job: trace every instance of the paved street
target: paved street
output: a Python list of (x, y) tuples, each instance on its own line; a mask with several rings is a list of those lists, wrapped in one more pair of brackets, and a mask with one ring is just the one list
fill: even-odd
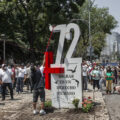
[(120, 95), (118, 94), (114, 94), (110, 95), (105, 95), (105, 100), (107, 107), (108, 110), (110, 115), (110, 120), (120, 120)]
[(110, 95), (106, 95), (105, 88), (104, 86), (103, 90), (102, 94), (103, 92), (103, 97), (106, 104), (107, 109), (108, 109), (110, 120), (120, 120), (120, 93), (119, 95), (116, 91), (113, 95), (113, 93)]

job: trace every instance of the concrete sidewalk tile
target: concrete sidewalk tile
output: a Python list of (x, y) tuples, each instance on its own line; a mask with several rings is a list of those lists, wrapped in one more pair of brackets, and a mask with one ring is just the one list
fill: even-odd
[(95, 115), (93, 116), (95, 116), (95, 120), (109, 120), (108, 110), (107, 110), (103, 97), (101, 92), (96, 90), (95, 91), (93, 94), (93, 89), (92, 85), (88, 84), (88, 88), (90, 92), (85, 92), (84, 90), (83, 95), (83, 96), (87, 98), (88, 97), (90, 96), (92, 98), (94, 102), (96, 102), (100, 104), (98, 107), (102, 108), (101, 109), (99, 112), (95, 111)]

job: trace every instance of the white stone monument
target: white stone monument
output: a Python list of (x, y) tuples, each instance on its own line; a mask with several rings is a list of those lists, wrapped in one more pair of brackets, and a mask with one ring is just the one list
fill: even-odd
[[(81, 67), (82, 59), (80, 58), (72, 58), (72, 55), (78, 42), (80, 35), (80, 30), (78, 25), (73, 23), (71, 23), (67, 25), (59, 25), (54, 28), (54, 31), (58, 31), (60, 32), (60, 36), (59, 41), (57, 53), (55, 64), (52, 64), (51, 67), (64, 67), (64, 74), (51, 74), (51, 80), (52, 98), (52, 106), (56, 108), (74, 108), (74, 106), (72, 103), (73, 100), (77, 98), (77, 99), (81, 100), (79, 102), (79, 107), (83, 106), (82, 105), (82, 90), (81, 73)], [(63, 50), (65, 38), (68, 40), (71, 40), (71, 30), (75, 31), (74, 32), (74, 36), (68, 51), (66, 55), (64, 64), (61, 64), (61, 61)]]

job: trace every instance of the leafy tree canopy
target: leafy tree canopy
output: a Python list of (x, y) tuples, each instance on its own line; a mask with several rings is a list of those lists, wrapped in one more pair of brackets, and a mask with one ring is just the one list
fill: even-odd
[(80, 26), (82, 34), (81, 33), (81, 38), (79, 46), (78, 44), (77, 52), (77, 56), (80, 55), (86, 57), (87, 53), (86, 55), (87, 46), (88, 47), (90, 43), (89, 38), (89, 12), (88, 12), (90, 9), (90, 17), (91, 15), (90, 19), (91, 31), (91, 35), (90, 39), (92, 40), (92, 45), (94, 49), (94, 53), (99, 56), (100, 56), (100, 53), (105, 45), (105, 41), (106, 33), (107, 33), (111, 34), (111, 30), (115, 28), (117, 24), (117, 22), (113, 16), (109, 14), (109, 9), (107, 8), (99, 8), (95, 5), (92, 5), (92, 1), (91, 4), (90, 2), (91, 6), (89, 9), (89, 4), (87, 0), (82, 7), (79, 7), (79, 14), (76, 13), (74, 14), (73, 15), (75, 19), (79, 19), (80, 20), (76, 22), (80, 25)]
[[(106, 33), (110, 33), (111, 29), (115, 27), (117, 23), (113, 16), (109, 15), (108, 8), (98, 8), (97, 6), (93, 6), (89, 9), (88, 6), (88, 1), (82, 0), (0, 0), (0, 34), (4, 34), (10, 39), (18, 43), (22, 43), (26, 44), (28, 49), (39, 51), (45, 51), (45, 47), (46, 47), (50, 32), (48, 28), (49, 24), (55, 25), (60, 24), (68, 24), (71, 20), (71, 22), (75, 22), (80, 25), (81, 31), (81, 35), (79, 43), (76, 49), (75, 56), (79, 56), (78, 55), (86, 57), (86, 50), (89, 45), (88, 32), (88, 10), (90, 9), (91, 17), (91, 34), (92, 44), (95, 50), (96, 51), (94, 51), (96, 55), (100, 55), (100, 51), (101, 51), (105, 44), (104, 41)], [(54, 36), (53, 41), (51, 41), (51, 43), (56, 49), (58, 41), (58, 36)], [(75, 19), (80, 19), (77, 21), (73, 19)], [(33, 53), (30, 50), (31, 54)], [(66, 48), (69, 46), (65, 46)]]

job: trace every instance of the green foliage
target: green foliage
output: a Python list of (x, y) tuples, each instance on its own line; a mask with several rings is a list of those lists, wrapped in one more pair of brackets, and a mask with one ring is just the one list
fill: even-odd
[(71, 1), (71, 5), (70, 3), (72, 10), (76, 13), (77, 12), (78, 14), (79, 10), (77, 4), (78, 3), (72, 2)]
[[(98, 8), (97, 6), (93, 5), (91, 5), (90, 12), (91, 17), (90, 21), (91, 25), (91, 35), (90, 39), (92, 40), (92, 47), (93, 45), (95, 55), (96, 55), (100, 56), (100, 54), (102, 50), (105, 45), (105, 38), (107, 33), (110, 34), (112, 29), (116, 28), (117, 22), (112, 15), (109, 14), (109, 9), (107, 8)], [(76, 22), (79, 24), (79, 25), (81, 29), (81, 35), (79, 43), (77, 47), (77, 49), (75, 55), (76, 56), (83, 56), (81, 57), (86, 58), (87, 51), (86, 51), (88, 46), (89, 46), (90, 43), (89, 38), (89, 23), (88, 25), (89, 20), (89, 16), (88, 13), (89, 15), (88, 1), (86, 0), (86, 1), (81, 8), (80, 6), (79, 9), (79, 14), (73, 14), (73, 16), (75, 19), (79, 19), (80, 20)]]
[(50, 101), (46, 101), (45, 103), (45, 107), (50, 108), (52, 107), (52, 102)]
[(94, 104), (93, 103), (93, 102), (89, 96), (87, 99), (85, 98), (82, 103), (82, 111), (86, 113), (87, 113), (92, 109)]
[(83, 112), (88, 113), (91, 109), (93, 106), (93, 104), (84, 104), (87, 106), (83, 106), (82, 109)]
[[(48, 28), (50, 23), (55, 25), (62, 24), (67, 24), (73, 19), (79, 19), (79, 21), (72, 21), (79, 25), (81, 29), (81, 36), (75, 52), (73, 56), (79, 56), (86, 57), (86, 50), (89, 45), (88, 32), (88, 1), (82, 0), (43, 0), (2, 0), (4, 1), (0, 1), (0, 34), (4, 34), (8, 37), (7, 38), (12, 40), (18, 43), (20, 42), (26, 44), (27, 48), (36, 51), (40, 51), (44, 52), (50, 35), (50, 32)], [(106, 36), (106, 33), (110, 33), (111, 30), (116, 27), (117, 22), (116, 21), (113, 16), (112, 17), (109, 13), (108, 8), (99, 8), (96, 6), (92, 6), (90, 10), (91, 16), (91, 34), (92, 46), (93, 44), (95, 54), (99, 56), (102, 49), (105, 45), (105, 41), (104, 40)], [(52, 39), (50, 43), (53, 47), (54, 45), (54, 50), (56, 50), (58, 42), (58, 36), (60, 35), (56, 34), (58, 35), (52, 35), (54, 36), (53, 41)], [(70, 46), (66, 45), (65, 45), (65, 51)]]
[[(15, 36), (14, 33), (16, 32), (21, 33), (23, 37), (21, 38), (25, 43), (26, 41), (30, 44), (33, 44), (31, 45), (29, 46), (34, 46), (34, 41), (38, 41), (39, 37), (43, 37), (50, 33), (48, 33), (48, 24), (56, 24), (65, 23), (70, 13), (68, 10), (68, 6), (73, 11), (78, 8), (77, 4), (75, 2), (73, 8), (73, 4), (70, 0), (68, 4), (66, 1), (60, 0), (59, 1), (53, 0), (49, 1), (49, 0), (42, 1), (32, 0), (27, 0), (26, 2), (23, 0), (12, 0), (8, 1), (4, 0), (3, 2), (1, 1), (0, 3), (1, 7), (0, 9), (1, 13), (0, 18), (3, 20), (0, 20), (0, 26), (2, 26), (2, 30), (0, 30), (0, 33), (3, 32), (9, 37), (12, 39), (15, 38), (15, 39), (19, 36)], [(3, 29), (3, 28), (8, 28), (4, 30)], [(11, 33), (10, 33), (11, 31), (15, 31)], [(66, 15), (65, 13), (67, 13), (67, 17)], [(8, 25), (7, 26), (7, 27), (4, 26)], [(9, 32), (10, 34), (7, 33)], [(56, 19), (57, 17), (57, 21)], [(32, 42), (33, 40), (33, 43)]]
[[(4, 34), (3, 33), (7, 36), (7, 38), (12, 40), (16, 42), (20, 41), (25, 44), (26, 44), (28, 49), (31, 49), (36, 51), (40, 51), (44, 52), (50, 35), (49, 26), (49, 24), (64, 24), (71, 20), (72, 14), (73, 12), (77, 13), (78, 11), (78, 6), (82, 5), (82, 4), (84, 0), (80, 1), (80, 5), (70, 0), (64, 1), (66, 0), (38, 0), (2, 0), (4, 1), (0, 1), (0, 34)], [(58, 42), (58, 37), (52, 43), (52, 45), (59, 43)], [(33, 55), (30, 52), (31, 56)], [(39, 53), (38, 57), (40, 55)]]
[(78, 100), (77, 98), (73, 100), (72, 103), (75, 107), (75, 109), (78, 109), (79, 102), (79, 98)]

